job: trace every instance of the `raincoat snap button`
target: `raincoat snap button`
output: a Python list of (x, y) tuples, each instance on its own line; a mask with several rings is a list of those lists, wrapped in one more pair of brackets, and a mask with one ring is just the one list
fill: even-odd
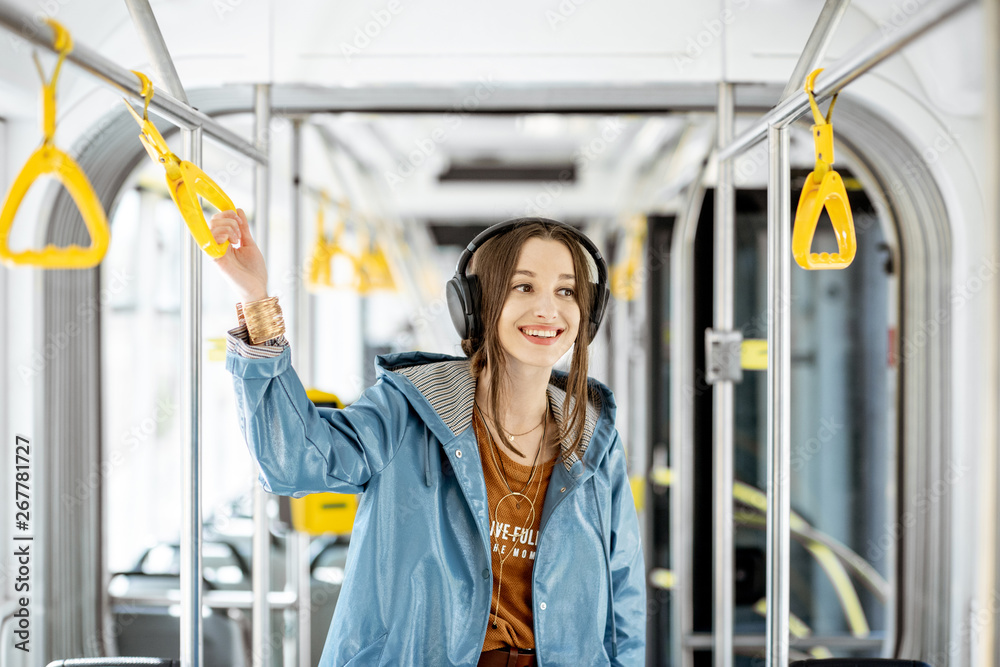
[(540, 602), (539, 608), (544, 611), (546, 608), (546, 604), (547, 603), (543, 602), (541, 604)]
[(484, 579), (488, 579), (489, 577), (489, 570), (487, 569), (483, 569), (482, 572), (482, 576)]
[(456, 456), (457, 458), (461, 458), (462, 456), (462, 451), (460, 450), (456, 450)]

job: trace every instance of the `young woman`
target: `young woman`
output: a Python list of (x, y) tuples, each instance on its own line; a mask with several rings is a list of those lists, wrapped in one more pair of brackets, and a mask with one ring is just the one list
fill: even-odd
[[(607, 296), (606, 266), (588, 238), (562, 223), (539, 218), (508, 221), (487, 230), (466, 251), (448, 288), (450, 306), (467, 358), (414, 352), (378, 357), (378, 381), (346, 410), (318, 409), (312, 405), (291, 365), (276, 300), (267, 298), (265, 265), (241, 211), (216, 214), (210, 223), (216, 240), (232, 243), (226, 255), (215, 262), (240, 292), (239, 326), (230, 331), (227, 369), (233, 374), (241, 426), (266, 491), (295, 496), (318, 492), (362, 493), (351, 540), (344, 582), (320, 665), (528, 666), (643, 665), (646, 627), (645, 573), (636, 512), (627, 476), (625, 452), (614, 426), (615, 404), (609, 389), (587, 377), (587, 347), (600, 323)], [(568, 374), (552, 368), (572, 348), (572, 362)], [(598, 282), (590, 280), (596, 262)]]

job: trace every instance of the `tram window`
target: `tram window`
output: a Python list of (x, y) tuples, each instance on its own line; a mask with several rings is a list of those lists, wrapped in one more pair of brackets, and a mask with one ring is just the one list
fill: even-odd
[[(889, 573), (888, 555), (869, 549), (884, 528), (888, 510), (887, 488), (894, 444), (891, 440), (894, 383), (888, 348), (890, 281), (885, 269), (885, 239), (870, 202), (859, 188), (850, 192), (857, 231), (859, 253), (848, 271), (792, 271), (792, 410), (791, 423), (792, 509), (816, 531), (853, 550), (887, 580)], [(887, 608), (856, 579), (852, 580), (862, 607), (851, 611), (843, 598), (853, 595), (838, 584), (817, 554), (793, 539), (791, 592), (793, 612), (817, 635), (878, 635), (886, 630)], [(742, 324), (746, 338), (767, 338), (766, 250), (766, 192), (743, 193), (736, 273), (736, 322)], [(766, 376), (755, 372), (736, 388), (736, 478), (759, 489), (766, 488)], [(755, 527), (745, 526), (737, 530), (737, 544), (763, 547), (765, 534)], [(815, 247), (835, 245), (831, 228), (821, 220)], [(739, 617), (745, 629), (763, 630), (763, 619), (746, 611)], [(793, 188), (806, 175), (793, 170)]]
[[(105, 465), (93, 476), (94, 486), (78, 493), (100, 493), (103, 486), (107, 492), (108, 567), (112, 572), (130, 570), (147, 548), (176, 542), (180, 532), (181, 435), (180, 431), (181, 303), (180, 275), (181, 253), (190, 236), (162, 182), (162, 169), (145, 161), (129, 178), (113, 217), (111, 246), (101, 268), (107, 298), (102, 312), (103, 418), (105, 425)], [(231, 379), (223, 369), (223, 356), (207, 353), (203, 359), (202, 422), (203, 510), (206, 517), (222, 504), (249, 491), (256, 476), (238, 428), (231, 393)], [(203, 335), (207, 338), (223, 337), (235, 320), (232, 291), (217, 272), (207, 266), (203, 268)], [(234, 171), (226, 186), (231, 195), (247, 200), (253, 171), (249, 163)], [(205, 171), (211, 175), (219, 174), (234, 157), (205, 142)], [(207, 340), (203, 349), (213, 349)]]
[[(805, 523), (791, 543), (791, 612), (813, 636), (838, 637), (834, 655), (871, 657), (881, 655), (890, 617), (892, 554), (878, 547), (892, 509), (892, 462), (895, 457), (896, 368), (889, 352), (889, 331), (895, 326), (892, 293), (896, 286), (887, 255), (887, 242), (872, 204), (848, 174), (858, 240), (858, 254), (849, 270), (806, 272), (793, 266), (791, 310), (792, 314), (792, 509)], [(746, 495), (762, 503), (766, 486), (766, 373), (747, 371), (735, 390), (735, 474), (740, 489), (736, 500), (737, 600), (734, 632), (763, 638), (765, 627), (760, 591), (744, 584), (763, 579), (765, 540), (763, 514), (751, 511)], [(694, 392), (693, 480), (678, 480), (655, 499), (652, 512), (654, 567), (669, 567), (669, 497), (679, 483), (694, 484), (689, 560), (693, 558), (693, 638), (682, 647), (699, 664), (710, 664), (711, 653), (695, 646), (711, 646), (712, 616), (712, 391)], [(735, 322), (745, 339), (766, 339), (770, 319), (767, 304), (767, 191), (740, 190), (737, 197)], [(713, 192), (705, 193), (695, 246), (695, 311), (692, 323), (696, 342), (712, 322), (712, 234)], [(652, 395), (653, 432), (657, 442), (669, 442), (671, 360), (665, 347), (658, 358), (660, 369)], [(651, 340), (670, 341), (670, 295), (669, 268), (654, 273)], [(838, 574), (848, 569), (820, 546), (806, 538), (802, 532), (855, 553), (877, 585), (869, 586), (851, 572), (849, 592)], [(671, 220), (650, 216), (651, 252), (670, 248)], [(656, 622), (662, 637), (651, 643), (661, 665), (669, 664), (669, 620), (666, 613)], [(821, 222), (814, 246), (821, 250), (836, 244)], [(695, 377), (703, 377), (704, 355), (695, 346)], [(793, 202), (806, 171), (793, 170)], [(758, 652), (750, 648), (735, 664), (751, 664)], [(673, 596), (654, 591), (668, 608)]]

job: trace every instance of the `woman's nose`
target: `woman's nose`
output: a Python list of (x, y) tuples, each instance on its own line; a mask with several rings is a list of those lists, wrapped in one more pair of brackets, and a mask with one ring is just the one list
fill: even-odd
[(556, 300), (554, 295), (541, 292), (536, 292), (536, 297), (534, 305), (535, 315), (541, 319), (554, 319), (557, 314), (557, 309)]

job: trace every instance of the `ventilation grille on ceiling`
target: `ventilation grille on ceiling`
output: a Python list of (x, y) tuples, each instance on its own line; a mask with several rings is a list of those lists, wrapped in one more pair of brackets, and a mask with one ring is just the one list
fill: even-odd
[(556, 181), (566, 184), (576, 182), (576, 166), (573, 162), (540, 164), (534, 163), (487, 162), (472, 162), (466, 163), (454, 162), (437, 178), (441, 182), (541, 182)]

